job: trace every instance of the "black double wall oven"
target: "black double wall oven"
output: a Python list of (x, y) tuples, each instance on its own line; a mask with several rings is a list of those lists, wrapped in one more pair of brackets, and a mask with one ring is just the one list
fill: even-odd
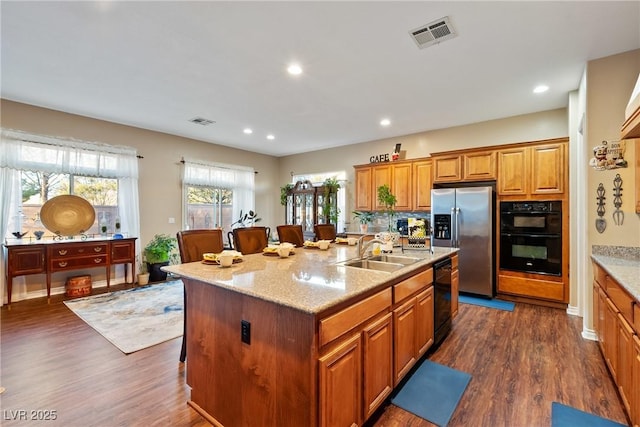
[(558, 276), (562, 276), (562, 201), (532, 201), (512, 202), (501, 201), (500, 206), (500, 268), (506, 270)]

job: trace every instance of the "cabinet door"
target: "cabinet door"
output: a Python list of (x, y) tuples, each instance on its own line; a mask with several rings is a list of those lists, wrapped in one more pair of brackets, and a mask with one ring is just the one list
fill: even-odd
[(370, 211), (373, 209), (372, 200), (372, 170), (369, 166), (365, 168), (357, 168), (355, 171), (355, 179), (356, 183), (355, 188), (355, 210), (362, 211)]
[(527, 182), (528, 170), (528, 162), (527, 149), (523, 147), (498, 151), (498, 171), (499, 175), (497, 184), (498, 186), (498, 193), (502, 195), (526, 195), (528, 192)]
[(391, 165), (380, 165), (372, 167), (372, 182), (373, 184), (371, 189), (372, 191), (372, 204), (375, 210), (384, 210), (386, 206), (379, 204), (377, 196), (377, 188), (381, 186), (386, 184), (392, 188), (392, 174)]
[(458, 296), (459, 292), (459, 269), (454, 269), (451, 274), (451, 308), (452, 318), (455, 318), (457, 316), (459, 308), (459, 300)]
[(605, 323), (607, 308), (607, 298), (605, 293), (602, 288), (598, 287), (598, 315), (597, 319), (598, 327), (597, 325), (598, 335), (598, 342), (603, 353), (604, 354), (606, 350), (605, 344), (606, 338)]
[(360, 334), (357, 334), (346, 342), (342, 344), (319, 360), (319, 395), (320, 426), (324, 427), (341, 426), (356, 426), (361, 424), (362, 385), (361, 381), (362, 355)]
[(394, 164), (392, 170), (392, 178), (391, 191), (396, 196), (397, 200), (395, 208), (397, 210), (401, 210), (408, 211), (413, 209), (411, 193), (411, 185), (412, 163), (402, 163), (400, 164)]
[(397, 385), (415, 363), (417, 354), (416, 345), (416, 299), (413, 298), (393, 311), (394, 327), (394, 377), (395, 385)]
[(593, 329), (598, 341), (600, 340), (601, 330), (600, 332), (598, 319), (599, 313), (599, 286), (597, 282), (593, 279), (592, 286), (592, 317)]
[(434, 303), (433, 294), (434, 288), (432, 286), (420, 294), (416, 298), (416, 319), (417, 323), (416, 328), (416, 347), (418, 351), (418, 358), (425, 353), (434, 342)]
[(432, 174), (432, 163), (430, 159), (425, 161), (417, 161), (413, 163), (413, 169), (412, 173), (413, 177), (413, 210), (420, 211), (424, 210), (429, 211), (431, 210), (431, 204)]
[(640, 339), (636, 334), (633, 338), (634, 343), (632, 369), (632, 384), (634, 388), (632, 391), (631, 416), (632, 424), (637, 426), (640, 425)]
[(449, 156), (433, 157), (434, 178), (434, 182), (453, 182), (462, 180), (462, 161), (459, 155), (447, 155)]
[(45, 270), (45, 247), (40, 245), (41, 246), (27, 247), (9, 247), (8, 252), (8, 272), (11, 277), (21, 275), (43, 273)]
[(564, 193), (564, 187), (565, 166), (564, 157), (564, 144), (551, 144), (531, 147), (531, 161), (532, 169), (530, 175), (532, 181), (531, 190), (531, 194), (549, 194)]
[(115, 241), (111, 242), (111, 262), (115, 264), (115, 263), (128, 262), (134, 262), (135, 258), (135, 241), (124, 241)]
[(618, 352), (617, 367), (618, 389), (627, 413), (631, 412), (630, 402), (631, 402), (633, 386), (631, 382), (632, 378), (632, 367), (634, 354), (634, 348), (633, 337), (634, 333), (631, 327), (622, 315), (618, 312)]
[(463, 173), (464, 171), (463, 180), (496, 180), (496, 153), (492, 151), (490, 152), (481, 152), (467, 153), (463, 155)]
[(363, 415), (363, 419), (368, 419), (373, 413), (384, 401), (391, 392), (393, 388), (393, 356), (392, 352), (393, 344), (392, 313), (389, 313), (382, 318), (365, 327), (363, 331), (363, 396), (364, 400)]
[(604, 355), (612, 376), (615, 382), (618, 383), (617, 378), (618, 344), (618, 324), (617, 309), (608, 297), (606, 301), (607, 306), (605, 313), (604, 325), (605, 337), (605, 341), (604, 346), (605, 350)]

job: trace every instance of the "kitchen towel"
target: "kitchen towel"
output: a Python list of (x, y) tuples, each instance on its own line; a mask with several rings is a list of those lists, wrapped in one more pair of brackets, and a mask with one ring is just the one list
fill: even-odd
[(393, 404), (439, 426), (446, 426), (457, 406), (471, 378), (471, 375), (428, 360), (425, 360), (400, 389), (392, 400)]
[(552, 427), (573, 427), (578, 426), (601, 427), (626, 427), (626, 424), (621, 424), (617, 422), (591, 414), (556, 402), (552, 402)]

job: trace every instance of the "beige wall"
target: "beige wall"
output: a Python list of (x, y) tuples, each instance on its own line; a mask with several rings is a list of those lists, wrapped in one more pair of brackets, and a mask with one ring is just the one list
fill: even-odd
[[(280, 161), (280, 186), (290, 181), (290, 173), (301, 174), (319, 172), (345, 171), (349, 182), (347, 188), (347, 212), (351, 213), (354, 202), (354, 174), (353, 165), (366, 164), (371, 156), (382, 153), (390, 153), (394, 148), (396, 143), (401, 143), (406, 159), (427, 157), (432, 153), (453, 150), (564, 137), (568, 137), (568, 125), (567, 110), (565, 108), (506, 118), (473, 124), (413, 134), (399, 137), (360, 143), (352, 145), (307, 153), (282, 157)], [(357, 231), (356, 223), (350, 225), (349, 230)], [(351, 220), (350, 215), (346, 215), (346, 221)]]
[[(634, 191), (635, 187), (635, 159), (640, 153), (635, 153), (633, 140), (626, 144), (626, 158), (630, 167), (602, 171), (598, 171), (587, 166), (588, 159), (585, 159), (585, 166), (588, 170), (587, 200), (594, 201), (589, 204), (587, 224), (588, 226), (589, 246), (594, 245), (640, 246), (640, 216), (635, 213)], [(587, 67), (587, 131), (586, 135), (587, 145), (587, 156), (591, 156), (593, 147), (600, 144), (602, 140), (615, 141), (620, 139), (620, 130), (625, 118), (625, 109), (640, 71), (640, 49), (588, 62)], [(622, 203), (621, 209), (625, 216), (623, 226), (614, 225), (612, 214), (615, 209), (613, 202), (613, 181), (617, 173), (623, 179)], [(596, 211), (596, 190), (600, 182), (604, 184), (605, 192), (605, 217), (608, 225), (602, 235), (595, 230)]]

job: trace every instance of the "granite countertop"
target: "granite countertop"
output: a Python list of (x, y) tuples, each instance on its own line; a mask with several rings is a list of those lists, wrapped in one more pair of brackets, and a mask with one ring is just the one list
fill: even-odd
[(634, 297), (636, 301), (640, 301), (640, 258), (638, 258), (638, 248), (631, 248), (636, 250), (617, 251), (605, 250), (598, 250), (594, 247), (591, 257), (614, 279)]
[[(445, 258), (459, 249), (435, 248), (433, 255), (428, 251), (405, 250), (404, 255), (421, 258), (422, 260), (390, 273), (344, 266), (337, 263), (358, 257), (356, 247), (332, 243), (330, 249), (325, 251), (313, 248), (296, 248), (294, 254), (287, 258), (282, 258), (260, 254), (244, 255), (242, 261), (227, 268), (222, 268), (217, 265), (209, 265), (198, 262), (163, 267), (164, 270), (186, 278), (190, 278), (306, 312), (315, 314), (401, 276), (411, 271)], [(401, 255), (399, 248), (394, 248), (394, 255)]]

